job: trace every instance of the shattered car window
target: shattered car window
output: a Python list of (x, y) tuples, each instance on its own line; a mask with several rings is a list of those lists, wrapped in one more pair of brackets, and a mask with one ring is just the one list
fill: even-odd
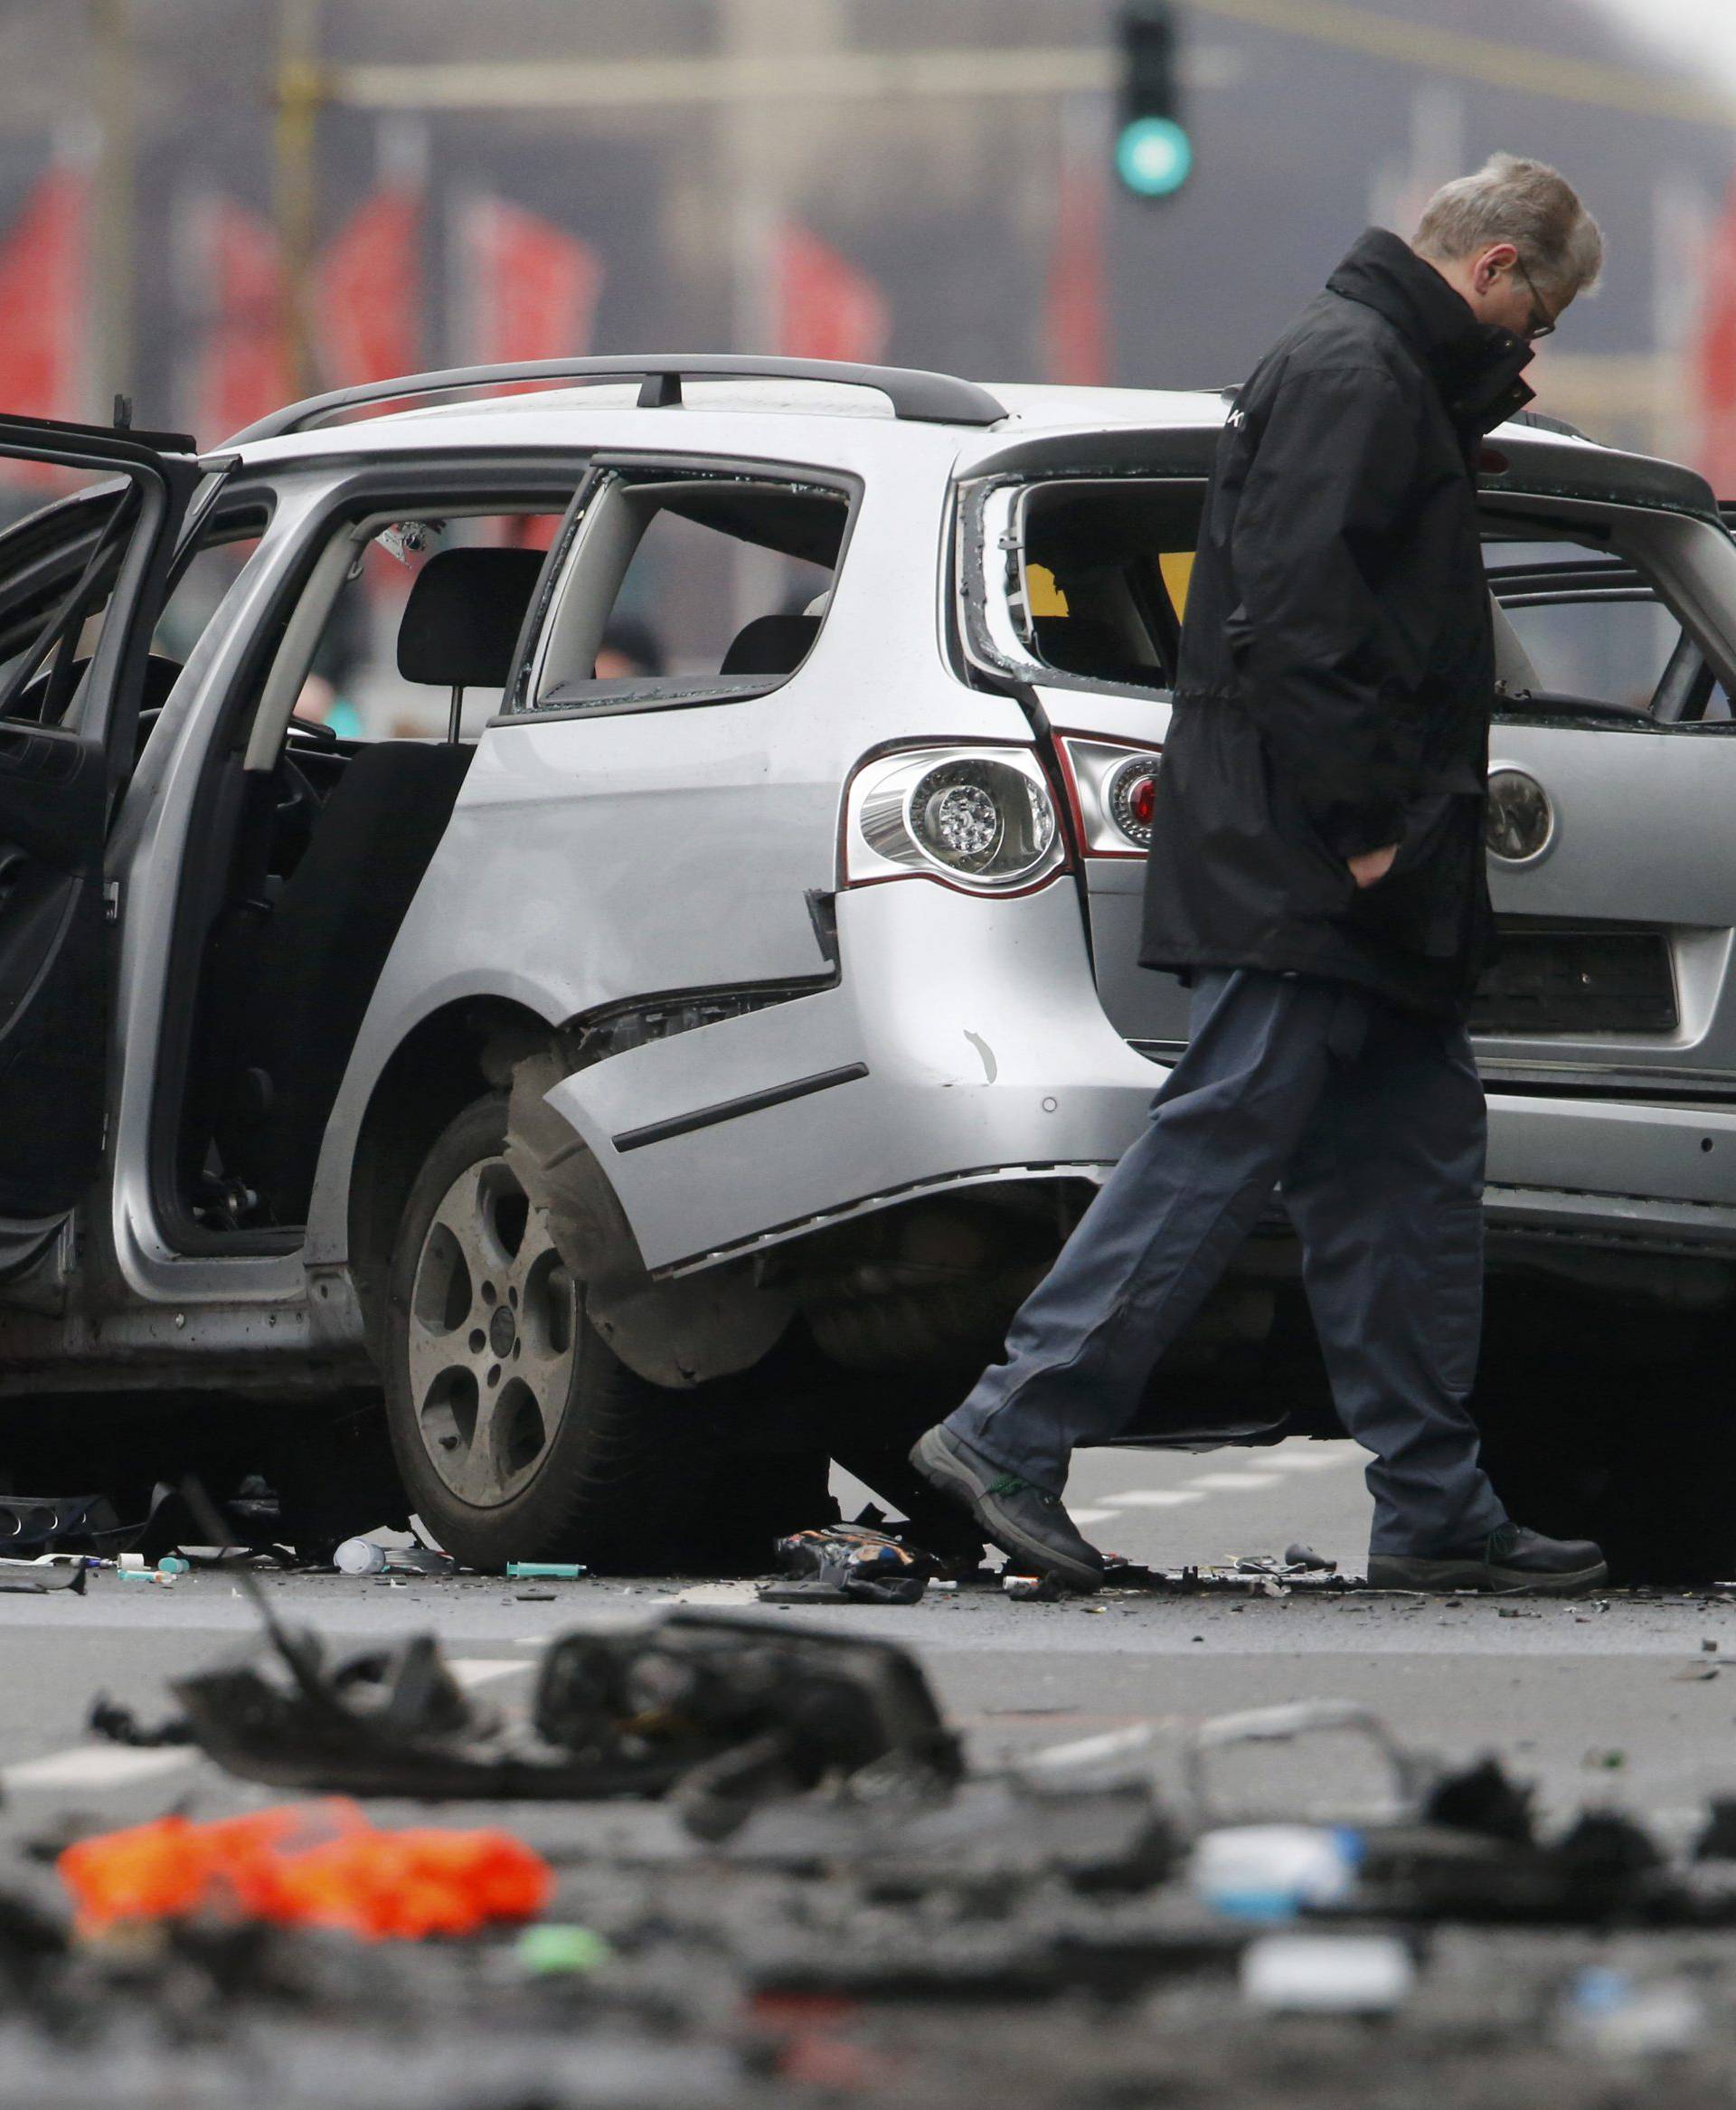
[(1570, 540), (1486, 540), (1485, 553), (1491, 589), (1529, 663), (1532, 676), (1523, 686), (1535, 695), (1600, 703), (1648, 714), (1684, 634), (1653, 581), (1620, 554)]
[(1024, 637), (1034, 658), (1061, 673), (1115, 685), (1160, 688), (1171, 683), (1197, 535), (1200, 493), (1197, 486), (1145, 479), (1061, 480), (1032, 487), (1024, 505)]
[(609, 471), (589, 494), (571, 540), (572, 555), (553, 587), (533, 666), (516, 700), (543, 710), (651, 707), (763, 694), (797, 671), (817, 639), (843, 551), (850, 514), (849, 500), (837, 489), (726, 474), (669, 480), (630, 478)]
[[(82, 677), (94, 652), (140, 498), (135, 484), (110, 477), (86, 476), (71, 494), (24, 515), (0, 536), (0, 716), (43, 724), (71, 723)], [(74, 472), (55, 471), (57, 482), (63, 486)]]

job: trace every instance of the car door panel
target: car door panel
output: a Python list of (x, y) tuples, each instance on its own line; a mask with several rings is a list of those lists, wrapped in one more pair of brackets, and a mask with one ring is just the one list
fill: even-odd
[[(0, 1215), (44, 1221), (69, 1209), (98, 1169), (104, 1129), (108, 973), (106, 936), (114, 908), (105, 892), (103, 858), (111, 798), (130, 763), (151, 629), (163, 601), (176, 531), (202, 473), (193, 457), (166, 456), (143, 440), (101, 431), (0, 418), (0, 459), (21, 458), (86, 472), (121, 472), (108, 510), (87, 495), (0, 537), (0, 634), (14, 662), (0, 703)], [(74, 658), (87, 607), (107, 607), (90, 664)], [(61, 694), (74, 701), (64, 723), (37, 723), (44, 707), (55, 717)], [(38, 665), (60, 670), (30, 685)]]
[[(633, 995), (825, 975), (827, 969), (806, 896), (834, 885), (840, 767), (826, 739), (801, 739), (792, 729), (824, 719), (824, 674), (816, 660), (769, 697), (580, 721), (525, 719), (489, 729), (454, 816), (441, 865), (468, 866), (510, 834), (523, 904), (514, 915), (514, 952), (532, 979), (554, 979), (582, 956), (590, 985), (575, 1010)], [(498, 915), (490, 894), (480, 889), (457, 914)], [(575, 932), (567, 904), (583, 904), (584, 933)]]
[(1490, 857), (1491, 893), (1498, 913), (1597, 918), (1677, 928), (1728, 927), (1736, 923), (1736, 861), (1729, 850), (1736, 815), (1736, 737), (1730, 729), (1652, 728), (1640, 724), (1552, 725), (1501, 720), (1493, 728), (1490, 769), (1520, 768), (1542, 784), (1554, 812), (1554, 836), (1540, 856), (1517, 866)]
[(1005, 1177), (1100, 1177), (1134, 1140), (1162, 1073), (1126, 1045), (1101, 1011), (1080, 937), (1077, 898), (1065, 880), (1001, 900), (976, 897), (917, 877), (848, 890), (837, 901), (840, 952), (849, 970), (836, 986), (618, 1053), (573, 1073), (547, 1099), (592, 1149), (629, 1221), (647, 1268), (675, 1267), (842, 1210), (905, 1198), (925, 1185)]

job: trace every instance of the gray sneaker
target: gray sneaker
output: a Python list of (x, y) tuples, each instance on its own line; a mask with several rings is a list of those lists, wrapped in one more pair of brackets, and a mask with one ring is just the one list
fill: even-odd
[(985, 1535), (1014, 1559), (1029, 1563), (1041, 1574), (1052, 1575), (1073, 1590), (1087, 1593), (1099, 1589), (1104, 1579), (1104, 1558), (1080, 1533), (1069, 1517), (1061, 1498), (1013, 1475), (973, 1452), (939, 1424), (925, 1433), (910, 1453), (911, 1463), (935, 1486), (967, 1509)]
[(1608, 1568), (1599, 1547), (1590, 1541), (1560, 1541), (1509, 1522), (1462, 1554), (1431, 1558), (1371, 1554), (1367, 1579), (1375, 1587), (1440, 1593), (1475, 1592), (1574, 1595), (1595, 1587), (1608, 1579)]

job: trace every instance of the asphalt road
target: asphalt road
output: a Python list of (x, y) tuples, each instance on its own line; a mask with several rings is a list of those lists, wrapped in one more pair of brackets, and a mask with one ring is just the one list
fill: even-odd
[[(767, 1616), (898, 1638), (916, 1649), (978, 1761), (1143, 1731), (1140, 1758), (1180, 1793), (1180, 1757), (1195, 1724), (1223, 1712), (1303, 1699), (1347, 1699), (1378, 1711), (1407, 1744), (1460, 1756), (1497, 1750), (1562, 1814), (1586, 1802), (1624, 1804), (1675, 1834), (1697, 1823), (1709, 1794), (1736, 1791), (1736, 1604), (1694, 1596), (1503, 1604), (1383, 1596), (1305, 1597), (1138, 1597), (1020, 1604), (993, 1592), (933, 1594), (914, 1608), (800, 1608)], [(213, 1813), (269, 1799), (181, 1749), (136, 1751), (90, 1742), (83, 1725), (99, 1689), (150, 1717), (171, 1706), (165, 1680), (249, 1641), (256, 1615), (231, 1576), (219, 1571), (180, 1579), (172, 1589), (99, 1574), (85, 1597), (0, 1595), (8, 1704), (0, 1717), (1, 1823), (17, 1838), (72, 1808), (116, 1824), (177, 1804)], [(1365, 1546), (1367, 1505), (1355, 1451), (1295, 1441), (1269, 1450), (1193, 1455), (1100, 1452), (1080, 1459), (1070, 1495), (1081, 1523), (1105, 1547), (1168, 1567), (1281, 1550), (1297, 1539), (1354, 1569)], [(283, 1616), (316, 1627), (339, 1647), (431, 1627), (468, 1680), (507, 1706), (522, 1699), (547, 1638), (573, 1623), (636, 1617), (674, 1601), (746, 1607), (752, 1584), (580, 1582), (530, 1585), (469, 1576), (397, 1582), (321, 1574), (269, 1577), (265, 1585)], [(1217, 1775), (1217, 1793), (1237, 1811), (1354, 1815), (1382, 1797), (1381, 1767), (1355, 1739), (1335, 1736), (1233, 1759)], [(584, 1835), (657, 1834), (659, 1812), (563, 1812), (561, 1822)]]

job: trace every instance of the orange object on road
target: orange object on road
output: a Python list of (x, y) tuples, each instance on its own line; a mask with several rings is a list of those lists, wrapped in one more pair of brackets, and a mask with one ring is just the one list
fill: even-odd
[(352, 1803), (334, 1802), (309, 1807), (277, 1808), (244, 1817), (199, 1824), (175, 1816), (80, 1841), (62, 1853), (57, 1865), (86, 1930), (203, 1913), (345, 1929), (366, 1938), (413, 1938), (468, 1934), (494, 1922), (532, 1919), (547, 1907), (554, 1884), (547, 1863), (521, 1841), (501, 1831), (379, 1830)]

